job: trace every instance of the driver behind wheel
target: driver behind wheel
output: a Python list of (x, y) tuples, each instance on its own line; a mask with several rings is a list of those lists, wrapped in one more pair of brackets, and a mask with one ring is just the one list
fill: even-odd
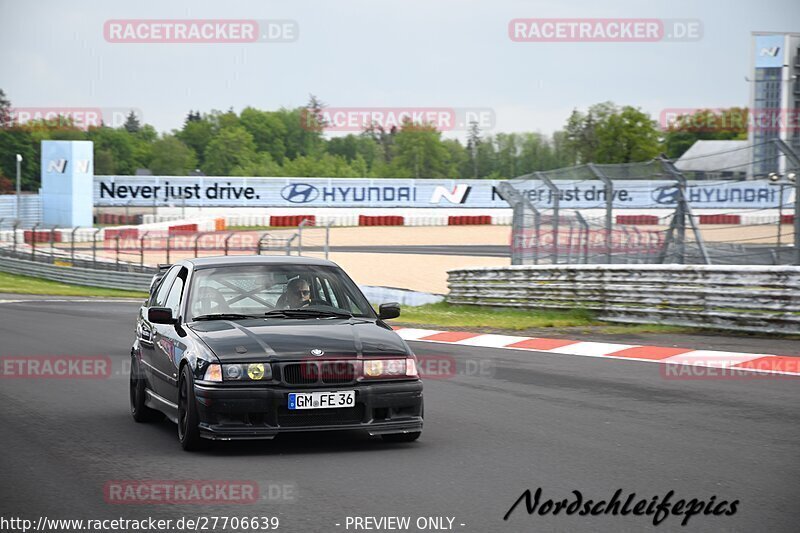
[(285, 293), (287, 308), (297, 308), (309, 306), (311, 302), (311, 292), (310, 287), (307, 281), (301, 278), (294, 278), (288, 282)]

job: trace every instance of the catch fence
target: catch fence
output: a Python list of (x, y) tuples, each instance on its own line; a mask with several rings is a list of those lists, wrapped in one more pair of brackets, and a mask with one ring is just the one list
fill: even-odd
[[(691, 180), (669, 160), (662, 158), (640, 163), (606, 165), (590, 164), (529, 174), (498, 184), (498, 191), (512, 208), (511, 258), (514, 265), (563, 264), (702, 264), (741, 265), (800, 264), (800, 238), (798, 210), (800, 159), (794, 160), (793, 152), (788, 151), (785, 174), (747, 180), (740, 176), (716, 180)], [(701, 209), (713, 201), (735, 205), (756, 205), (751, 208), (737, 207), (726, 211)], [(635, 204), (636, 210), (626, 210), (625, 204)]]

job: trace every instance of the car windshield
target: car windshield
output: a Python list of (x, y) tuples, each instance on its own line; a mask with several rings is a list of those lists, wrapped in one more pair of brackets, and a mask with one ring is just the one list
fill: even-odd
[(190, 293), (189, 311), (194, 320), (199, 317), (209, 319), (219, 314), (220, 318), (263, 316), (268, 313), (270, 317), (279, 318), (347, 317), (352, 316), (374, 318), (374, 312), (362, 293), (342, 270), (336, 267), (324, 266), (281, 264), (270, 265), (225, 266), (198, 270), (193, 277)]

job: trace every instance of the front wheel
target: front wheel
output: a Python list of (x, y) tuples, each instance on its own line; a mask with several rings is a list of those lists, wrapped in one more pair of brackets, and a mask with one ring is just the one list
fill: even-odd
[(193, 377), (187, 364), (182, 369), (179, 385), (178, 422), (178, 437), (183, 449), (189, 451), (199, 450), (203, 447), (204, 442), (200, 435), (198, 425), (199, 421), (194, 390)]

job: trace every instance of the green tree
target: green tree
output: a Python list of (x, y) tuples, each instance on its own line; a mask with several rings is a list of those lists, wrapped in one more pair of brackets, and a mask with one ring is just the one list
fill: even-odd
[(303, 124), (306, 129), (321, 134), (328, 125), (324, 117), (323, 113), (326, 106), (319, 98), (312, 94), (309, 95), (309, 100), (304, 110), (305, 112), (303, 116), (304, 121)]
[(38, 190), (40, 179), (40, 143), (35, 142), (30, 132), (24, 126), (13, 126), (8, 128), (0, 128), (0, 174), (16, 180), (16, 154), (23, 155), (23, 162), (21, 166), (21, 185), (24, 190), (33, 191)]
[(123, 128), (129, 133), (134, 133), (138, 132), (141, 126), (138, 118), (132, 109), (127, 116)]
[(626, 163), (649, 160), (661, 152), (660, 134), (656, 122), (638, 108), (627, 106), (620, 108), (609, 102), (592, 105), (585, 114), (575, 110), (568, 119), (565, 129), (570, 146), (576, 152), (578, 163)]
[(6, 96), (4, 91), (0, 88), (0, 128), (11, 126), (12, 118), (11, 102)]
[(149, 168), (156, 175), (186, 175), (192, 170), (196, 168), (197, 158), (195, 152), (174, 136), (168, 135), (152, 144), (152, 157)]
[(181, 131), (176, 132), (176, 137), (195, 151), (200, 165), (203, 165), (206, 148), (211, 140), (214, 136), (214, 126), (207, 117), (200, 118), (198, 113), (197, 118), (186, 121)]
[(570, 145), (567, 132), (560, 130), (553, 133), (552, 137), (553, 159), (552, 165), (547, 170), (575, 165), (577, 162), (577, 155), (573, 147)]
[(276, 112), (276, 116), (283, 122), (286, 132), (284, 143), (286, 148), (286, 157), (293, 159), (299, 156), (306, 155), (319, 155), (324, 149), (324, 141), (322, 137), (322, 130), (313, 120), (309, 123), (309, 117), (312, 116), (306, 108), (297, 108), (292, 110), (282, 109)]
[(206, 174), (218, 176), (232, 175), (232, 170), (237, 169), (240, 173), (243, 169), (250, 168), (258, 161), (252, 135), (239, 125), (222, 129), (207, 145), (204, 156), (204, 162), (202, 168)]
[(597, 158), (598, 145), (597, 132), (598, 122), (602, 122), (609, 115), (614, 112), (615, 106), (609, 101), (591, 106), (585, 114), (577, 110), (573, 111), (567, 122), (565, 129), (569, 143), (576, 154), (577, 162), (595, 162)]
[(494, 137), (490, 136), (484, 139), (477, 147), (477, 157), (478, 175), (482, 178), (486, 178), (497, 171), (497, 155)]
[(326, 150), (329, 154), (343, 157), (348, 161), (354, 160), (358, 154), (358, 137), (352, 134), (341, 137), (334, 137), (328, 140), (326, 144)]
[(363, 166), (361, 169), (352, 167), (345, 158), (328, 154), (324, 154), (320, 157), (306, 156), (300, 156), (297, 158), (286, 162), (283, 168), (285, 175), (290, 176), (319, 177), (362, 177), (359, 172), (363, 170)]
[(102, 150), (108, 151), (113, 158), (117, 173), (124, 175), (131, 175), (135, 173), (136, 169), (147, 167), (147, 162), (141, 159), (141, 151), (136, 148), (141, 148), (138, 144), (134, 136), (130, 134), (123, 128), (113, 128), (102, 126), (89, 129), (88, 134), (89, 140), (93, 141), (95, 152)]
[(519, 158), (517, 165), (517, 171), (518, 175), (527, 174), (536, 171), (548, 170), (554, 168), (553, 163), (554, 158), (552, 148), (548, 140), (544, 135), (537, 133), (523, 133), (519, 135), (519, 147), (520, 151)]
[(441, 139), (441, 133), (431, 124), (416, 124), (410, 121), (406, 121), (394, 137), (393, 156), (391, 162), (388, 167), (389, 177), (404, 178), (452, 178), (457, 176), (457, 162), (451, 161), (451, 153)]
[(117, 175), (117, 169), (114, 157), (111, 151), (107, 149), (97, 149), (95, 146), (94, 153), (94, 173), (97, 175)]
[(229, 110), (225, 112), (217, 110), (211, 110), (213, 111), (204, 117), (211, 122), (216, 133), (223, 129), (239, 126), (239, 118), (234, 111), (233, 108), (229, 108)]
[(482, 141), (480, 134), (480, 130), (478, 122), (474, 121), (470, 123), (466, 148), (469, 154), (472, 170), (472, 177), (476, 179), (478, 178), (478, 149)]
[(378, 159), (383, 157), (382, 149), (372, 137), (362, 134), (357, 135), (349, 134), (342, 137), (334, 137), (327, 141), (326, 146), (327, 153), (343, 157), (351, 164), (360, 158), (367, 167), (368, 174), (372, 167), (374, 162)]
[(628, 163), (646, 161), (658, 156), (662, 151), (662, 146), (660, 142), (660, 134), (657, 124), (650, 116), (638, 109), (630, 106), (625, 106), (619, 112), (609, 115), (605, 121), (600, 124), (597, 130), (598, 146), (597, 163)]
[(257, 152), (268, 152), (272, 159), (280, 163), (284, 160), (286, 153), (285, 139), (287, 135), (286, 125), (276, 114), (255, 109), (251, 107), (247, 107), (242, 112), (239, 119), (240, 123), (253, 137)]
[(362, 133), (361, 137), (370, 139), (378, 148), (384, 162), (388, 165), (391, 161), (394, 154), (394, 147), (395, 139), (398, 129), (394, 126), (387, 132), (381, 125), (373, 123), (367, 126)]
[(514, 133), (508, 134), (504, 133), (500, 133), (495, 136), (495, 140), (497, 147), (497, 156), (496, 154), (497, 165), (495, 170), (505, 177), (512, 178), (521, 174), (518, 170), (519, 142), (519, 136)]
[(470, 178), (474, 177), (470, 171), (464, 172), (464, 168), (470, 169), (471, 163), (468, 152), (458, 139), (446, 139), (441, 142), (448, 153), (447, 162), (447, 177), (452, 179), (457, 178)]
[(268, 152), (257, 153), (254, 160), (237, 165), (230, 170), (230, 175), (235, 176), (277, 177), (285, 175), (282, 166), (274, 161)]

